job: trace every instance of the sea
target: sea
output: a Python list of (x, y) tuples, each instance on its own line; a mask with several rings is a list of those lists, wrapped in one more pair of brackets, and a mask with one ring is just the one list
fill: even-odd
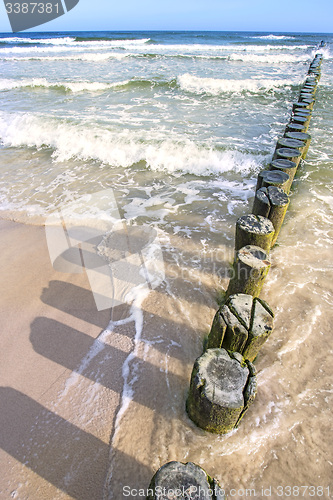
[[(147, 488), (154, 472), (167, 461), (195, 462), (219, 481), (231, 498), (255, 497), (260, 498), (331, 498), (333, 494), (332, 358), (333, 350), (332, 244), (333, 240), (333, 34), (304, 33), (218, 32), (134, 32), (65, 32), (0, 34), (0, 217), (28, 224), (44, 224), (50, 215), (85, 199), (82, 215), (91, 218), (97, 193), (113, 193), (121, 219), (129, 226), (148, 226), (156, 231), (163, 254), (165, 274), (155, 289), (132, 296), (127, 316), (112, 321), (98, 342), (105, 343), (125, 326), (133, 349), (115, 376), (122, 380), (121, 402), (110, 438), (111, 450), (104, 498), (123, 499), (124, 488)], [(282, 136), (312, 59), (318, 52), (323, 55), (322, 72), (309, 130), (312, 140), (306, 160), (302, 162), (292, 187), (290, 206), (277, 244), (271, 252), (272, 266), (261, 295), (275, 312), (275, 329), (256, 359), (258, 394), (238, 429), (224, 436), (211, 435), (197, 428), (186, 415), (185, 404), (193, 362), (202, 352), (203, 343), (228, 282), (228, 274), (233, 258), (236, 219), (251, 212), (257, 175), (269, 164), (278, 138)], [(75, 414), (84, 428), (88, 403), (100, 407), (97, 379), (76, 402)], [(75, 377), (64, 390), (77, 392), (81, 382)], [(75, 374), (88, 370), (89, 356)], [(98, 207), (100, 217), (107, 217), (108, 208)], [(111, 368), (101, 360), (101, 372)]]

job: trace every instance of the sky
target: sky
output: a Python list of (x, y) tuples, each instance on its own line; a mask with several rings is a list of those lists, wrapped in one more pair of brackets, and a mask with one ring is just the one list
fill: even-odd
[[(289, 32), (304, 32), (331, 33), (333, 29), (333, 0), (165, 0), (128, 0), (124, 1), (114, 0), (80, 0), (77, 6), (61, 17), (29, 31), (101, 31), (188, 30)], [(5, 9), (4, 2), (16, 0), (0, 0), (0, 32), (11, 32), (10, 26)]]

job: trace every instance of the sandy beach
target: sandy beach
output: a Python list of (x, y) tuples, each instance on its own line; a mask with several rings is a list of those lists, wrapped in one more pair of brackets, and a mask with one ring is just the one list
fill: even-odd
[[(110, 310), (98, 312), (85, 275), (64, 275), (53, 270), (47, 250), (44, 227), (38, 226), (29, 226), (7, 221), (1, 221), (1, 268), (2, 286), (0, 311), (1, 323), (1, 413), (0, 436), (1, 498), (101, 498), (108, 460), (110, 434), (121, 391), (120, 377), (122, 360), (131, 347), (127, 339), (114, 338), (112, 349), (112, 367), (110, 371), (110, 384), (105, 381), (105, 403), (102, 419), (98, 414), (98, 404), (93, 407), (85, 425), (76, 413), (75, 395), (67, 398), (63, 395), (64, 383), (84, 358), (95, 340), (110, 321)], [(77, 398), (84, 398), (84, 394), (76, 394)]]
[[(0, 500), (138, 500), (134, 491), (147, 488), (155, 471), (168, 461), (195, 462), (220, 482), (230, 498), (243, 499), (248, 488), (257, 499), (297, 496), (307, 499), (332, 496), (332, 352), (333, 292), (332, 243), (333, 239), (332, 156), (333, 112), (331, 35), (323, 49), (322, 75), (309, 131), (312, 138), (306, 161), (302, 162), (293, 183), (289, 208), (276, 246), (271, 251), (272, 264), (261, 295), (275, 312), (274, 329), (255, 360), (259, 393), (238, 428), (226, 435), (213, 435), (196, 427), (186, 414), (185, 406), (193, 364), (201, 352), (228, 281), (227, 272), (233, 260), (236, 220), (251, 212), (258, 173), (270, 163), (276, 142), (282, 136), (310, 64), (324, 36), (310, 33), (184, 32), (62, 33), (14, 36), (2, 35), (0, 61), (5, 76), (1, 81), (0, 144), (0, 274), (2, 281), (0, 304)], [(54, 254), (73, 265), (72, 247), (82, 246), (80, 256), (86, 267), (82, 274), (68, 274), (52, 268), (43, 221), (61, 219), (63, 229), (74, 214), (73, 232), (54, 236)], [(98, 311), (91, 288), (103, 298), (118, 288), (131, 291), (131, 304)], [(83, 239), (81, 230), (104, 227), (113, 216), (119, 226), (103, 230), (103, 240)], [(152, 263), (163, 263), (165, 272), (154, 287), (144, 258), (149, 254)], [(95, 287), (87, 280), (95, 272), (111, 277), (107, 287)], [(157, 237), (152, 246), (144, 247), (143, 226)], [(87, 257), (96, 256), (108, 259), (104, 272)], [(113, 271), (126, 268), (128, 279)], [(138, 285), (137, 275), (143, 276), (144, 286)], [(124, 229), (121, 240), (117, 231), (121, 224)], [(161, 259), (152, 250), (159, 248)]]

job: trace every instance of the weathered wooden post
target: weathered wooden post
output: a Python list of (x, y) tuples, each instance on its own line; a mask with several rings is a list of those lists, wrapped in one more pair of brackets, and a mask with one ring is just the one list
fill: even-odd
[(260, 349), (271, 333), (273, 329), (273, 322), (274, 314), (266, 302), (256, 297), (246, 294), (236, 294), (229, 297), (216, 313), (212, 325), (207, 344), (207, 348), (214, 348), (221, 347), (229, 351), (235, 351), (241, 353), (245, 359), (252, 361), (256, 358)]
[(299, 140), (286, 137), (283, 137), (278, 139), (276, 149), (273, 155), (273, 160), (277, 158), (277, 153), (278, 149), (284, 148), (291, 149), (296, 149), (300, 151), (302, 155), (305, 147), (305, 143), (304, 142)]
[(258, 246), (269, 253), (271, 248), (272, 242), (274, 235), (274, 227), (271, 221), (265, 217), (249, 214), (241, 217), (237, 220), (236, 225), (235, 250), (239, 250), (243, 247), (250, 245)]
[(284, 191), (290, 182), (289, 173), (267, 170), (263, 170), (258, 174), (256, 190), (260, 189), (262, 187), (266, 187), (270, 186), (281, 187)]
[(297, 170), (297, 165), (296, 163), (289, 160), (283, 159), (279, 158), (281, 159), (276, 159), (271, 162), (269, 168), (270, 166), (270, 170), (282, 172), (287, 173), (289, 177), (289, 181), (284, 185), (284, 191), (288, 194), (290, 190), (293, 180)]
[(309, 120), (311, 117), (311, 111), (309, 110), (303, 109), (305, 110), (301, 109), (298, 109), (296, 114), (300, 116), (307, 117)]
[(278, 148), (276, 152), (276, 158), (279, 159), (286, 159), (291, 161), (297, 164), (298, 165), (300, 161), (302, 154), (299, 150), (291, 148)]
[(307, 131), (305, 127), (303, 125), (295, 123), (292, 121), (288, 123), (286, 127), (286, 132), (301, 132), (305, 133)]
[(312, 110), (311, 104), (304, 102), (298, 102), (300, 101), (296, 102), (293, 105), (292, 111), (295, 112), (296, 112), (297, 109), (307, 109)]
[(252, 211), (253, 214), (263, 216), (270, 220), (273, 224), (275, 232), (272, 241), (272, 246), (275, 244), (283, 222), (290, 202), (288, 195), (280, 188), (273, 186), (269, 186), (268, 188), (264, 187), (258, 190), (256, 193)]
[(182, 499), (205, 500), (209, 499), (214, 500), (225, 500), (226, 498), (224, 491), (216, 480), (212, 478), (199, 466), (191, 462), (184, 463), (172, 461), (163, 465), (154, 475), (150, 483), (146, 500), (161, 500)]
[(285, 132), (285, 137), (298, 140), (304, 142), (304, 148), (302, 152), (302, 158), (305, 159), (311, 142), (311, 135), (307, 133), (299, 132)]
[(199, 427), (207, 431), (220, 434), (228, 433), (235, 428), (245, 412), (253, 401), (257, 391), (256, 372), (254, 366), (238, 352), (229, 352), (225, 349), (213, 348), (206, 351), (195, 361), (192, 373), (190, 387), (187, 402), (187, 412), (192, 421)]
[(294, 114), (293, 115), (292, 120), (294, 123), (298, 123), (308, 128), (309, 126), (310, 121), (311, 117), (307, 116), (307, 117), (301, 115), (301, 114), (296, 113)]
[(226, 292), (226, 297), (236, 294), (241, 293), (258, 297), (260, 293), (271, 265), (270, 257), (262, 248), (249, 245), (242, 248), (236, 252), (235, 261), (233, 265), (233, 273)]

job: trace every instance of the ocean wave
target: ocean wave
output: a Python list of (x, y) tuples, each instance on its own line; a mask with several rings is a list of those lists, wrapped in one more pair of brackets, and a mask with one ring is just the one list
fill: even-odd
[(272, 89), (276, 89), (282, 87), (296, 85), (300, 84), (299, 80), (258, 79), (259, 80), (247, 79), (242, 80), (205, 78), (193, 76), (189, 74), (184, 74), (176, 78), (182, 90), (197, 93), (207, 93), (213, 95), (217, 95), (226, 92), (238, 92), (247, 91), (255, 93)]
[(95, 63), (106, 61), (114, 59), (118, 60), (122, 60), (133, 55), (129, 53), (80, 53), (78, 54), (64, 55), (46, 56), (33, 56), (35, 55), (27, 56), (22, 56), (0, 57), (0, 61), (83, 61)]
[(111, 83), (99, 82), (86, 82), (82, 81), (60, 82), (50, 82), (44, 78), (32, 78), (34, 79), (14, 80), (0, 80), (0, 90), (9, 90), (17, 88), (24, 88), (29, 87), (34, 88), (38, 87), (55, 89), (74, 92), (89, 91), (93, 92), (96, 91), (100, 91), (118, 87), (123, 87), (129, 84), (129, 80)]
[(170, 173), (189, 173), (197, 175), (204, 175), (217, 174), (228, 171), (241, 172), (257, 172), (262, 166), (263, 158), (259, 155), (246, 153), (236, 150), (224, 150), (199, 144), (182, 136), (166, 136), (165, 130), (150, 132), (152, 131), (109, 130), (94, 124), (74, 124), (62, 119), (52, 119), (27, 113), (8, 114), (1, 111), (0, 116), (0, 135), (3, 145), (11, 147), (32, 147), (39, 148), (46, 147), (54, 149), (52, 156), (55, 161), (67, 161), (71, 159), (90, 160), (96, 160), (112, 166), (127, 168), (139, 162), (145, 162), (148, 167), (156, 171), (166, 171)]
[(97, 91), (112, 90), (140, 90), (158, 88), (174, 89), (178, 87), (184, 91), (199, 94), (205, 93), (211, 95), (218, 95), (222, 93), (234, 93), (248, 91), (246, 92), (257, 93), (264, 92), (288, 86), (299, 85), (301, 81), (290, 79), (245, 79), (241, 80), (231, 79), (221, 79), (198, 77), (187, 73), (168, 80), (140, 79), (133, 78), (126, 80), (111, 82), (67, 81), (49, 81), (45, 78), (37, 78), (17, 80), (5, 79), (0, 79), (0, 91), (4, 91), (21, 88), (45, 88), (68, 92)]
[(63, 91), (77, 92), (88, 91), (93, 92), (114, 89), (122, 90), (141, 89), (161, 87), (174, 88), (177, 86), (177, 79), (166, 80), (132, 79), (113, 82), (99, 82), (77, 81), (60, 81), (51, 82), (44, 78), (33, 78), (31, 79), (16, 80), (4, 79), (0, 80), (0, 91), (9, 90), (20, 88), (48, 88)]
[(258, 63), (278, 64), (281, 63), (297, 63), (310, 62), (311, 58), (310, 54), (291, 55), (289, 54), (267, 54), (263, 55), (249, 54), (234, 54), (229, 55), (229, 59), (233, 61), (238, 61)]
[(13, 44), (34, 44), (63, 45), (88, 45), (92, 46), (95, 45), (98, 47), (106, 45), (111, 46), (124, 46), (141, 45), (150, 42), (151, 38), (137, 39), (133, 38), (127, 39), (112, 39), (105, 37), (70, 37), (44, 38), (14, 37), (6, 37), (0, 38), (0, 43)]
[(137, 52), (147, 52), (147, 47), (149, 47), (149, 53), (165, 55), (171, 54), (178, 55), (194, 55), (205, 53), (209, 55), (213, 54), (220, 55), (228, 54), (231, 52), (256, 52), (260, 54), (275, 51), (289, 51), (306, 50), (311, 47), (307, 45), (299, 45), (291, 46), (285, 45), (276, 47), (271, 45), (259, 46), (261, 45), (220, 45), (198, 44), (149, 44), (150, 39), (130, 40), (119, 40), (88, 42), (74, 42), (69, 37), (67, 43), (62, 43), (60, 38), (58, 44), (48, 44), (48, 40), (44, 38), (43, 46), (32, 46), (28, 44), (22, 46), (0, 47), (0, 54), (15, 54), (38, 53), (43, 54), (49, 52), (68, 52), (73, 51), (77, 52), (84, 51), (117, 50), (131, 50)]
[(122, 49), (120, 50), (132, 49), (147, 50), (147, 46), (146, 44), (149, 39), (132, 40), (117, 40), (90, 42), (75, 42), (70, 39), (65, 43), (48, 44), (48, 40), (44, 39), (42, 43), (44, 46), (38, 46), (39, 43), (36, 39), (34, 46), (22, 46), (0, 47), (0, 54), (12, 54), (39, 53), (41, 54), (49, 52), (65, 52), (74, 51), (76, 52), (89, 50), (90, 51), (105, 49)]
[(269, 34), (271, 35), (256, 36), (250, 37), (253, 38), (268, 40), (279, 40), (288, 39), (292, 40), (297, 38), (293, 36), (283, 35), (279, 35)]
[(31, 38), (17, 37), (6, 37), (0, 38), (0, 44), (27, 44), (43, 44), (60, 45), (64, 45), (71, 44), (75, 42), (75, 38), (71, 37), (48, 38), (35, 38), (37, 39)]

